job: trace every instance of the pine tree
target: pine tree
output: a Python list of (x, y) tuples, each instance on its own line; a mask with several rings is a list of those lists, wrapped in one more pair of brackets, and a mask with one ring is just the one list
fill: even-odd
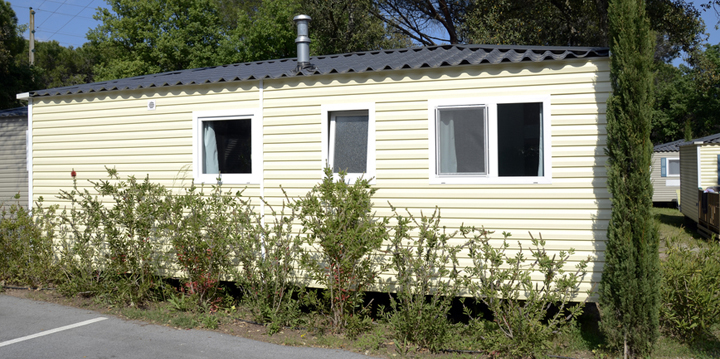
[(652, 217), (652, 188), (650, 178), (652, 146), (650, 139), (651, 128), (653, 75), (652, 68), (654, 40), (645, 11), (645, 0), (611, 0), (609, 7), (612, 96), (608, 99), (607, 120), (608, 187), (612, 197), (612, 214), (608, 228), (605, 265), (600, 287), (600, 299), (602, 314), (601, 326), (610, 345), (623, 348), (625, 357), (639, 357), (649, 355), (659, 334), (658, 321), (660, 276), (659, 271), (658, 236)]

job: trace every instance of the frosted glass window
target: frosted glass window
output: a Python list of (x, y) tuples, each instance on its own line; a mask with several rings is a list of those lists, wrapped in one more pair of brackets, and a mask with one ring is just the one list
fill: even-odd
[(251, 119), (237, 119), (235, 120), (207, 121), (202, 122), (203, 129), (202, 136), (203, 143), (202, 170), (202, 174), (247, 174), (252, 173), (252, 161), (251, 157), (252, 151)]
[(667, 172), (668, 176), (679, 176), (680, 174), (680, 160), (678, 159), (668, 159), (668, 163)]
[(487, 124), (486, 107), (478, 107), (450, 108), (438, 108), (437, 113), (436, 146), (437, 152), (437, 171), (439, 175), (466, 174), (487, 174)]
[(342, 171), (349, 173), (367, 173), (368, 143), (368, 111), (348, 111), (344, 112), (331, 113), (330, 116), (329, 161), (334, 173)]

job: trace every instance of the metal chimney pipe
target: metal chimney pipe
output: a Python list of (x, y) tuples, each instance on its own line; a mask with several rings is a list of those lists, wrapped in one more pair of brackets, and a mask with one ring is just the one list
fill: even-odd
[(297, 37), (295, 41), (297, 46), (297, 56), (298, 68), (301, 69), (306, 67), (310, 65), (309, 58), (309, 45), (311, 41), (308, 35), (308, 29), (309, 21), (311, 21), (311, 17), (307, 15), (298, 15), (293, 18), (297, 25)]

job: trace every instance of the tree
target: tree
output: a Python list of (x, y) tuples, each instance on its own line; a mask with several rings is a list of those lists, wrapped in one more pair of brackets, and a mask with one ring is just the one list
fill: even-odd
[(720, 45), (707, 45), (705, 50), (695, 49), (687, 59), (689, 66), (681, 65), (677, 67), (660, 62), (655, 62), (655, 70), (656, 74), (652, 140), (656, 144), (668, 142), (679, 139), (684, 139), (688, 140), (717, 133), (720, 129), (720, 120), (717, 115), (720, 111)]
[[(94, 76), (93, 67), (97, 61), (98, 55), (92, 45), (88, 43), (79, 48), (67, 47), (63, 47), (56, 41), (52, 40), (47, 42), (35, 42), (35, 61), (34, 65), (35, 77), (35, 81), (40, 88), (51, 88), (76, 85), (93, 82)], [(28, 57), (22, 56), (18, 58), (17, 62), (23, 66), (29, 66), (29, 62)], [(27, 53), (29, 46), (29, 41), (25, 40), (23, 52)]]
[(36, 87), (32, 69), (28, 66), (18, 63), (17, 59), (23, 55), (23, 39), (18, 30), (17, 18), (9, 3), (0, 0), (0, 109), (4, 109), (22, 106), (22, 102), (16, 99), (16, 94), (28, 91)]
[[(476, 43), (522, 45), (576, 46), (608, 46), (608, 31), (607, 16), (608, 0), (462, 0), (458, 1), (438, 0), (374, 0), (378, 10), (372, 13), (397, 31), (407, 36), (417, 43), (427, 46), (442, 43)], [(647, 0), (646, 5), (652, 28), (659, 38), (657, 56), (666, 61), (677, 56), (680, 50), (689, 51), (699, 44), (704, 27), (697, 9), (683, 0)]]
[(312, 20), (310, 24), (311, 54), (315, 55), (332, 54), (389, 48), (407, 47), (411, 43), (403, 37), (395, 35), (384, 26), (383, 22), (371, 15), (370, 9), (374, 4), (369, 0), (350, 1), (338, 0), (267, 0), (251, 2), (254, 6), (246, 4), (235, 4), (238, 0), (216, 0), (224, 3), (219, 7), (228, 9), (235, 5), (235, 23), (228, 26), (236, 26), (229, 30), (230, 35), (226, 43), (221, 48), (225, 62), (244, 62), (283, 58), (291, 58), (296, 56), (296, 47), (295, 40), (297, 36), (293, 16), (303, 13), (310, 16)]
[(95, 68), (96, 80), (106, 80), (183, 69), (219, 65), (217, 51), (225, 33), (222, 28), (217, 6), (210, 0), (149, 0), (145, 1), (123, 0), (106, 0), (112, 9), (100, 8), (94, 18), (103, 22), (98, 27), (90, 31), (87, 36), (91, 42), (103, 55), (101, 62)]
[(659, 269), (658, 236), (651, 212), (652, 204), (652, 188), (650, 177), (652, 146), (650, 139), (651, 125), (653, 77), (652, 69), (654, 41), (643, 0), (610, 0), (608, 14), (610, 37), (612, 94), (607, 103), (607, 124), (608, 188), (611, 195), (612, 213), (608, 228), (605, 255), (605, 263), (599, 291), (602, 314), (601, 327), (610, 345), (624, 348), (625, 357), (642, 357), (650, 354), (659, 334), (658, 323), (660, 274)]
[(327, 54), (333, 54), (382, 49), (390, 49), (407, 47), (412, 44), (407, 37), (400, 34), (395, 34), (378, 18), (371, 14), (377, 11), (377, 5), (370, 0), (347, 1), (343, 0), (307, 0), (302, 2), (302, 11), (313, 19), (311, 23), (311, 52), (318, 55)]

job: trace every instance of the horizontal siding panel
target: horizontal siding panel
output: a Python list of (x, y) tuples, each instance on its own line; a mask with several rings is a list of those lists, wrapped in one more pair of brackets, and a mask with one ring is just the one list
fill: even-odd
[(601, 114), (578, 115), (574, 114), (564, 115), (557, 114), (553, 114), (551, 119), (551, 123), (553, 127), (560, 126), (566, 126), (589, 125), (600, 125), (604, 126), (606, 123), (606, 116)]
[(606, 135), (606, 131), (603, 126), (595, 125), (579, 125), (575, 126), (553, 126), (551, 129), (551, 133), (553, 137), (553, 143), (555, 137), (564, 136), (576, 136), (599, 135)]
[(33, 136), (43, 137), (44, 136), (82, 135), (106, 134), (115, 133), (126, 133), (149, 132), (154, 132), (172, 130), (189, 130), (193, 127), (189, 117), (186, 121), (174, 121), (170, 123), (164, 123), (148, 122), (140, 125), (134, 124), (90, 125), (76, 127), (40, 128), (33, 128)]
[[(72, 164), (97, 164), (114, 165), (140, 163), (163, 163), (167, 164), (172, 163), (179, 163), (190, 164), (192, 160), (190, 155), (164, 155), (161, 157), (152, 154), (138, 155), (121, 155), (123, 154), (112, 155), (106, 154), (102, 155), (89, 157), (69, 158), (64, 159), (64, 162)], [(34, 157), (33, 166), (37, 166), (51, 164), (56, 164), (59, 162), (57, 158), (45, 157)]]
[(96, 150), (103, 149), (123, 149), (144, 148), (146, 149), (158, 147), (190, 147), (192, 143), (191, 137), (181, 137), (177, 138), (151, 139), (117, 139), (101, 141), (95, 141), (91, 140), (71, 143), (65, 142), (49, 142), (33, 143), (33, 147), (34, 151), (38, 151), (64, 149), (73, 149), (77, 150), (90, 149)]
[[(146, 139), (156, 139), (179, 138), (183, 137), (188, 138), (192, 138), (192, 132), (190, 128), (183, 130), (162, 130), (162, 129), (155, 131), (133, 131), (122, 133), (105, 133), (93, 134), (90, 139), (94, 141), (117, 140), (127, 138), (131, 138), (135, 140)], [(71, 134), (60, 136), (50, 133), (45, 136), (38, 135), (33, 132), (33, 146), (37, 143), (79, 142), (84, 141), (88, 136), (84, 134)]]

